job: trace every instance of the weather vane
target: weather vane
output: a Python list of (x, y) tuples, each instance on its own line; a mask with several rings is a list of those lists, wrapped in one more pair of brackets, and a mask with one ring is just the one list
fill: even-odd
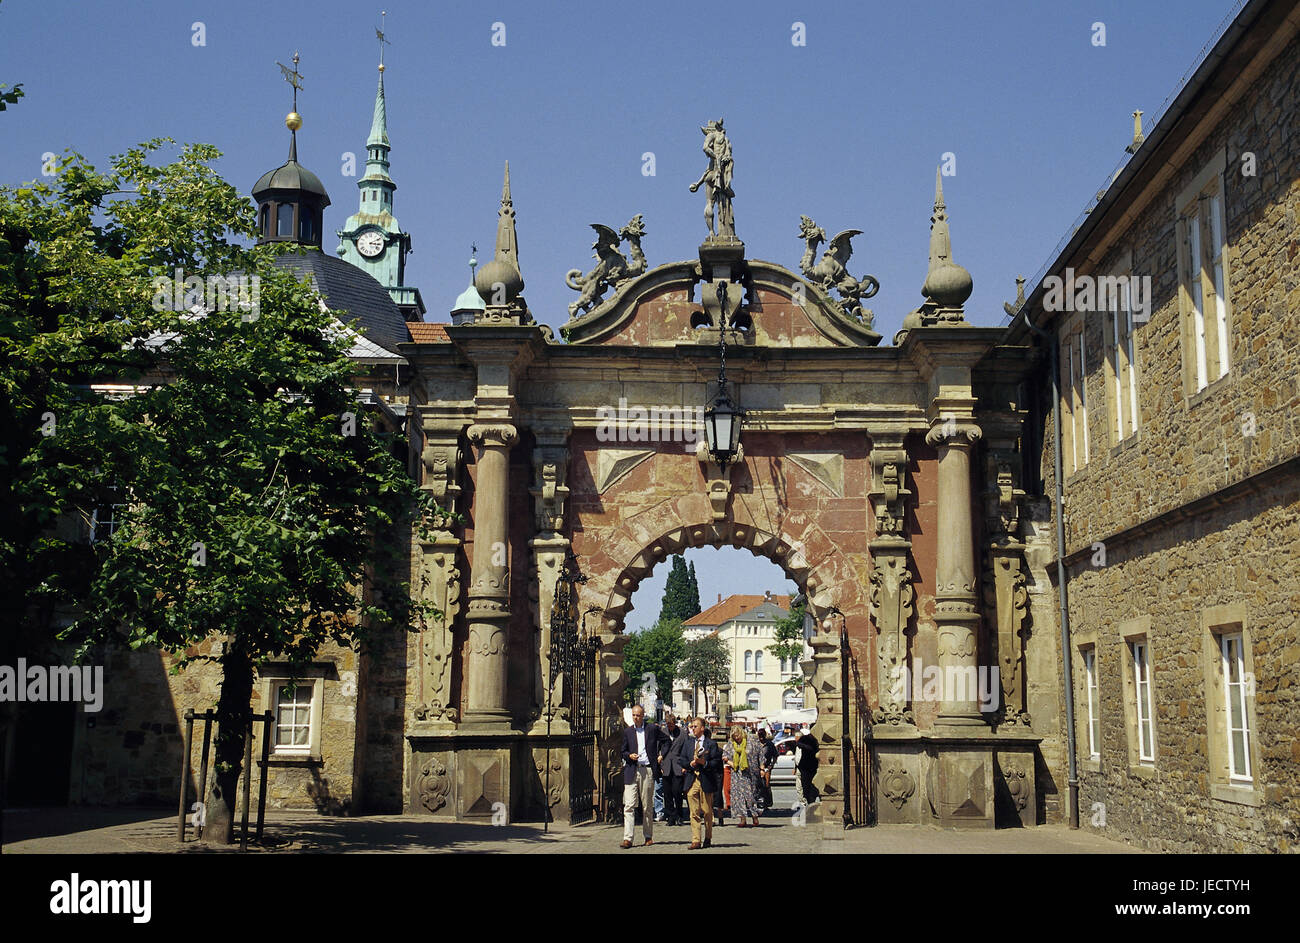
[(295, 66), (292, 70), (278, 61), (276, 63), (282, 72), (285, 80), (289, 82), (294, 89), (293, 96), (293, 111), (297, 112), (297, 93), (302, 87), (301, 81), (303, 77), (297, 69), (300, 58), (299, 54), (296, 50), (292, 60)]
[(379, 71), (384, 71), (384, 64), (383, 60), (384, 50), (384, 45), (391, 45), (391, 41), (387, 40), (383, 28), (385, 23), (386, 11), (381, 11), (381, 27), (375, 30), (380, 46), (380, 54)]

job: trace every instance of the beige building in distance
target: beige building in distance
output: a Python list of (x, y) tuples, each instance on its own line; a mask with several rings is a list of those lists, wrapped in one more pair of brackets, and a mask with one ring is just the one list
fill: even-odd
[[(685, 638), (690, 640), (713, 634), (719, 635), (731, 654), (731, 704), (744, 704), (770, 715), (784, 708), (804, 708), (803, 684), (787, 684), (792, 677), (801, 673), (799, 663), (778, 658), (767, 649), (775, 643), (776, 623), (789, 616), (791, 600), (789, 595), (775, 595), (768, 591), (762, 595), (733, 594), (724, 599), (719, 595), (717, 603), (683, 623)], [(689, 684), (679, 677), (674, 685), (673, 702), (680, 708), (690, 708), (694, 692)], [(707, 713), (717, 711), (712, 689), (707, 693), (700, 691), (701, 705)], [(805, 645), (805, 658), (811, 657), (811, 650)]]

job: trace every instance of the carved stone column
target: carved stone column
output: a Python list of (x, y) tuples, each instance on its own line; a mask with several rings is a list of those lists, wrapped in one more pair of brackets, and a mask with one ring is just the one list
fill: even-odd
[(559, 533), (564, 528), (565, 508), (569, 490), (566, 484), (569, 452), (562, 444), (544, 443), (544, 434), (538, 433), (539, 444), (533, 452), (534, 483), (529, 492), (533, 495), (536, 535), (530, 542), (535, 572), (535, 658), (536, 673), (533, 695), (540, 712), (531, 732), (544, 733), (549, 718), (552, 733), (565, 734), (569, 732), (568, 709), (564, 704), (565, 693), (562, 675), (557, 675), (552, 686), (550, 674), (551, 618), (557, 580), (570, 545), (570, 540)]
[[(461, 607), (462, 577), (459, 558), (462, 542), (443, 519), (427, 539), (420, 541), (421, 558), (417, 572), (417, 588), (423, 600), (435, 606), (442, 615), (424, 620), (419, 639), (419, 670), (415, 719), (450, 728), (458, 720), (458, 709), (453, 699), (454, 621)], [(438, 430), (425, 428), (426, 444), (421, 456), (424, 470), (423, 487), (445, 511), (454, 512), (460, 492), (459, 469), (462, 457), (457, 430)]]
[(876, 631), (876, 652), (878, 672), (878, 702), (871, 718), (875, 724), (910, 725), (915, 723), (910, 704), (911, 686), (908, 681), (911, 662), (908, 656), (909, 642), (907, 630), (913, 611), (913, 578), (907, 562), (912, 543), (903, 535), (906, 500), (911, 493), (906, 487), (907, 456), (901, 432), (879, 432), (872, 435), (872, 489), (870, 494), (876, 525), (876, 535), (870, 545), (873, 566), (871, 576), (871, 612)]
[(509, 619), (508, 528), (508, 482), (510, 449), (517, 439), (517, 429), (508, 422), (473, 424), (468, 431), (469, 440), (477, 447), (477, 472), (474, 507), (474, 544), (467, 614), (469, 640), (466, 723), (481, 727), (510, 728), (510, 715), (506, 705), (507, 661), (507, 631)]
[(939, 726), (972, 726), (984, 724), (978, 701), (977, 632), (980, 620), (975, 576), (973, 503), (971, 489), (971, 453), (982, 432), (972, 419), (973, 399), (951, 395), (935, 402), (939, 413), (932, 421), (926, 442), (938, 449), (939, 461), (937, 577), (935, 599), (939, 666), (943, 680), (943, 696), (937, 721)]
[(1024, 556), (1025, 546), (1019, 536), (1019, 515), (1025, 492), (1016, 486), (1015, 438), (991, 437), (987, 457), (986, 523), (990, 538), (984, 586), (986, 609), (994, 617), (996, 630), (991, 640), (995, 650), (993, 662), (998, 670), (1000, 700), (994, 714), (999, 724), (1031, 726), (1027, 707), (1025, 669), (1025, 626), (1028, 598)]

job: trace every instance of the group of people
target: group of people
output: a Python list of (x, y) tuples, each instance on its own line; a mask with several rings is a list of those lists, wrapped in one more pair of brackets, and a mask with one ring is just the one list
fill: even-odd
[(684, 731), (670, 713), (662, 726), (646, 722), (644, 709), (639, 705), (632, 708), (632, 725), (625, 729), (623, 746), (624, 826), (621, 848), (632, 848), (635, 831), (635, 816), (639, 807), (642, 813), (643, 845), (653, 845), (657, 785), (662, 788), (666, 824), (677, 827), (683, 820), (682, 799), (688, 808), (691, 831), (690, 851), (711, 846), (715, 804), (721, 808), (724, 769), (730, 769), (730, 810), (741, 827), (757, 827), (762, 808), (772, 808), (771, 773), (777, 759), (777, 749), (765, 728), (752, 733), (741, 727), (732, 727), (724, 747), (719, 748), (702, 717), (691, 717)]

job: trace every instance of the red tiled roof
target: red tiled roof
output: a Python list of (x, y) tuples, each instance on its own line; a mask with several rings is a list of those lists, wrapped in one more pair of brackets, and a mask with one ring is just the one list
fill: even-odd
[(720, 602), (685, 621), (683, 626), (719, 626), (769, 601), (780, 608), (789, 611), (791, 603), (791, 597), (787, 595), (773, 595), (769, 597), (758, 595), (733, 594)]
[(406, 322), (411, 335), (412, 342), (417, 344), (426, 343), (444, 343), (450, 340), (446, 332), (447, 323)]

